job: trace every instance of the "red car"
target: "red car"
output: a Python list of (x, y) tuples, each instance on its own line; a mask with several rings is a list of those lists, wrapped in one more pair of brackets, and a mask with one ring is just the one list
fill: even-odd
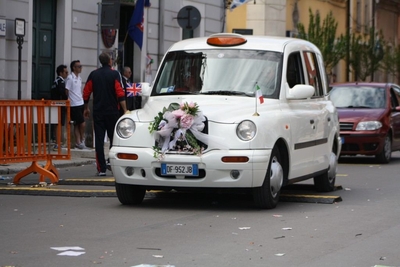
[(400, 86), (392, 83), (365, 83), (353, 82), (351, 83), (331, 84), (330, 98), (338, 111), (340, 126), (340, 133), (342, 141), (342, 145), (341, 156), (348, 155), (374, 155), (379, 163), (388, 163), (391, 159), (391, 153), (400, 149)]

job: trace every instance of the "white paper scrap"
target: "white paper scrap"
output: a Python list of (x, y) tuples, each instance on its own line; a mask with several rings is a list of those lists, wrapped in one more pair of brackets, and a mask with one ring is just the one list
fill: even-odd
[(73, 246), (69, 247), (51, 247), (51, 249), (59, 251), (75, 250), (85, 250), (85, 249), (78, 246)]
[(285, 253), (277, 253), (279, 254), (275, 254), (275, 256), (279, 256), (280, 257), (285, 255)]
[(56, 255), (63, 256), (79, 256), (85, 254), (86, 252), (79, 251), (81, 252), (75, 251), (66, 251), (62, 252)]
[(239, 230), (247, 230), (251, 229), (251, 227), (239, 227)]
[(141, 265), (130, 266), (133, 267), (176, 267), (173, 265), (160, 265), (144, 264), (139, 264)]

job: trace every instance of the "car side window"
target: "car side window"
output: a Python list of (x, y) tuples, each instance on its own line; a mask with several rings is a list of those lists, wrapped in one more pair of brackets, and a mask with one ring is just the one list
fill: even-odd
[(315, 92), (314, 97), (320, 97), (324, 96), (324, 92), (323, 91), (321, 75), (320, 74), (318, 62), (315, 53), (314, 53), (306, 51), (304, 52), (303, 53), (307, 73), (309, 85), (313, 86), (315, 88)]
[(393, 109), (398, 106), (399, 106), (400, 92), (400, 88), (393, 87), (390, 89), (391, 103), (391, 108), (393, 108)]
[(290, 88), (292, 88), (297, 84), (305, 84), (304, 79), (303, 71), (300, 53), (296, 52), (289, 55), (288, 60), (287, 68), (286, 77), (287, 82)]

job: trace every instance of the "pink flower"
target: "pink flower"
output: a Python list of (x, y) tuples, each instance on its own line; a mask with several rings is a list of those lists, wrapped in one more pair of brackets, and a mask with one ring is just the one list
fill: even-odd
[(190, 129), (193, 123), (194, 119), (195, 118), (191, 115), (189, 114), (185, 114), (181, 117), (180, 122), (180, 127), (184, 129)]
[(195, 103), (191, 102), (189, 104), (189, 108), (194, 108), (195, 107)]
[(180, 109), (172, 111), (172, 113), (177, 119), (181, 118), (184, 114), (186, 114), (183, 110)]

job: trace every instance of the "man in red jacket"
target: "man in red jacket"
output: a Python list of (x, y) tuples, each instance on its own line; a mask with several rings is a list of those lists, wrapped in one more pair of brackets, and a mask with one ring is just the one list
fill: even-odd
[(110, 142), (110, 148), (112, 147), (113, 135), (115, 125), (120, 115), (119, 109), (123, 109), (124, 113), (127, 112), (124, 92), (121, 77), (119, 72), (111, 68), (112, 64), (112, 60), (109, 54), (104, 52), (99, 55), (99, 60), (102, 66), (102, 67), (91, 72), (88, 78), (83, 91), (84, 109), (85, 118), (90, 116), (89, 104), (88, 105), (91, 94), (93, 93), (93, 119), (95, 138), (95, 145), (97, 169), (97, 176), (106, 176), (107, 165), (104, 153), (104, 140), (106, 131)]

